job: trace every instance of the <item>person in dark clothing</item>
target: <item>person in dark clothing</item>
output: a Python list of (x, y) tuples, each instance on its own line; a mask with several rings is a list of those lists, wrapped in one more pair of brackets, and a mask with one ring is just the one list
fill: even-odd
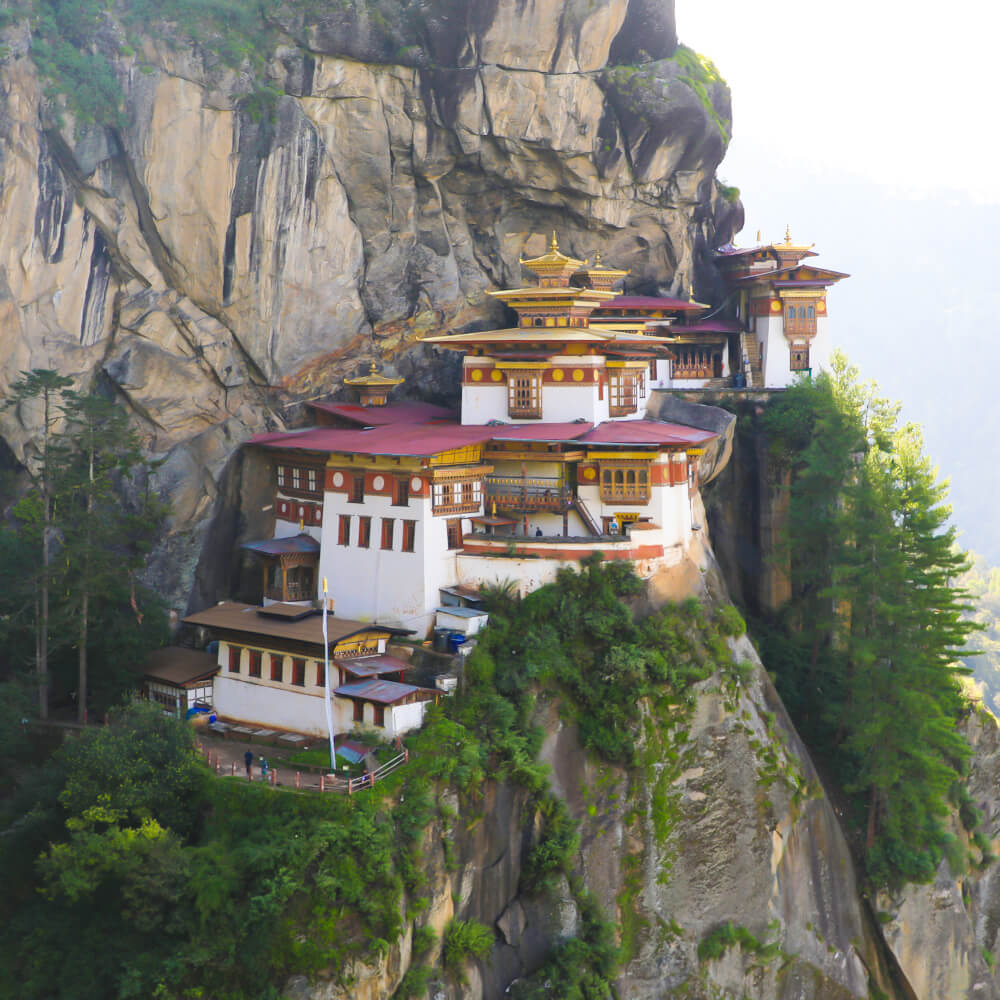
[(245, 752), (244, 757), (247, 779), (251, 779), (251, 772), (254, 756), (251, 750), (249, 749)]

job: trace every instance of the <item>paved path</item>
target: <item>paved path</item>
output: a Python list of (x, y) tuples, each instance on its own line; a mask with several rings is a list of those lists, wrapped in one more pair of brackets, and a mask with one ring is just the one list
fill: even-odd
[(287, 764), (284, 759), (286, 751), (259, 743), (253, 744), (226, 739), (207, 737), (198, 734), (198, 743), (209, 755), (210, 766), (222, 777), (232, 777), (234, 773), (241, 780), (246, 780), (245, 754), (248, 749), (253, 753), (252, 778), (253, 782), (261, 781), (260, 757), (266, 757), (269, 766), (267, 770), (276, 772), (276, 783), (285, 787), (295, 787), (296, 773), (299, 773), (299, 787), (319, 790), (319, 773), (303, 770), (299, 771), (294, 765)]

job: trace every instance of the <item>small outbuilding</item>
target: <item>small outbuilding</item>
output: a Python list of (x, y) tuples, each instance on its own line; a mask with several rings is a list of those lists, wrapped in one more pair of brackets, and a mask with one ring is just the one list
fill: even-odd
[(142, 669), (143, 680), (142, 691), (147, 698), (174, 712), (179, 717), (184, 717), (188, 711), (198, 706), (211, 706), (213, 702), (214, 678), (218, 670), (218, 664), (215, 657), (207, 652), (181, 647), (172, 646), (153, 651)]

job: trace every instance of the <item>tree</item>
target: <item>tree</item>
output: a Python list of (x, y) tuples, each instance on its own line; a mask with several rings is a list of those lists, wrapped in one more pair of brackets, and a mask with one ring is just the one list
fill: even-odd
[[(130, 426), (126, 412), (98, 393), (82, 394), (70, 391), (64, 393), (65, 428), (53, 448), (60, 459), (57, 481), (65, 552), (67, 602), (75, 615), (77, 660), (77, 702), (79, 722), (87, 722), (88, 690), (88, 649), (95, 593), (107, 595), (118, 589), (123, 577), (139, 569), (164, 516), (166, 508), (148, 490), (150, 465), (144, 458), (138, 435)], [(121, 496), (127, 484), (138, 481), (142, 487), (130, 501)]]
[(36, 492), (39, 535), (41, 551), (41, 570), (38, 580), (38, 602), (36, 650), (36, 665), (39, 713), (44, 720), (48, 714), (49, 673), (48, 667), (49, 631), (50, 570), (52, 545), (53, 467), (51, 461), (51, 444), (53, 428), (57, 418), (56, 405), (59, 395), (72, 384), (73, 380), (48, 369), (35, 369), (29, 372), (22, 372), (22, 378), (11, 387), (11, 394), (5, 406), (20, 410), (33, 401), (40, 401), (42, 408), (42, 440), (41, 451), (33, 460), (26, 457), (25, 466)]
[(769, 639), (783, 695), (815, 752), (825, 756), (855, 802), (870, 879), (879, 885), (930, 879), (950, 841), (943, 819), (950, 813), (949, 800), (962, 777), (970, 751), (955, 726), (964, 705), (957, 677), (966, 672), (956, 661), (974, 625), (964, 619), (969, 607), (951, 581), (969, 565), (954, 545), (955, 529), (947, 527), (946, 485), (937, 483), (916, 427), (897, 427), (898, 407), (880, 397), (874, 384), (860, 384), (855, 370), (839, 358), (833, 375), (797, 386), (774, 406), (767, 427), (793, 471), (789, 539), (794, 593), (780, 640)]

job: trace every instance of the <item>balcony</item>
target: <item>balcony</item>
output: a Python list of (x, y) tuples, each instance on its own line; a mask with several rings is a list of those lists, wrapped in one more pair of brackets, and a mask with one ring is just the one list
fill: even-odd
[(786, 317), (784, 323), (784, 332), (786, 336), (814, 336), (817, 332), (817, 322), (815, 316), (811, 317)]
[(487, 507), (491, 508), (494, 504), (499, 509), (522, 512), (544, 511), (562, 513), (568, 511), (573, 501), (573, 492), (558, 479), (542, 477), (526, 477), (489, 475), (484, 480)]
[(602, 484), (600, 495), (602, 503), (615, 504), (648, 504), (650, 499), (650, 491), (648, 485), (642, 485)]

